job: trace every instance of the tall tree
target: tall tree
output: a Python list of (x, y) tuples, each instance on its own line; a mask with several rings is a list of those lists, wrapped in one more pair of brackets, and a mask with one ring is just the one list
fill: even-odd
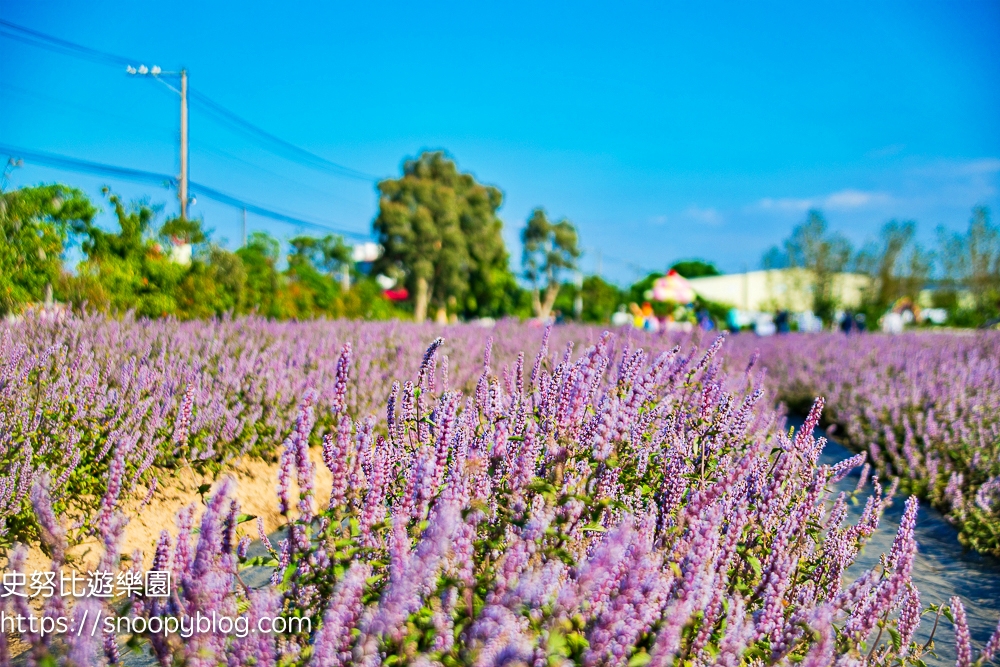
[(946, 285), (954, 290), (965, 289), (971, 294), (981, 319), (996, 317), (1000, 308), (1000, 228), (991, 221), (990, 212), (987, 207), (979, 206), (974, 209), (967, 230), (964, 234), (952, 233), (939, 229), (942, 262)]
[(864, 294), (864, 306), (870, 315), (877, 318), (899, 298), (908, 297), (915, 301), (930, 275), (932, 257), (915, 242), (916, 224), (911, 221), (900, 222), (893, 220), (883, 226), (878, 243), (868, 245), (859, 252), (856, 259), (857, 269), (870, 277), (870, 284)]
[(78, 190), (61, 185), (44, 185), (0, 192), (0, 315), (19, 312), (27, 304), (52, 299), (53, 287), (63, 273), (63, 254), (70, 233), (88, 228), (96, 212), (88, 197)]
[(800, 268), (809, 272), (812, 283), (813, 312), (826, 322), (830, 322), (838, 305), (835, 290), (835, 277), (848, 267), (852, 254), (851, 243), (839, 233), (829, 233), (826, 221), (819, 211), (811, 210), (805, 221), (794, 228), (791, 236), (783, 243), (783, 250), (773, 246), (764, 256), (763, 263), (765, 268)]
[[(578, 244), (578, 235), (575, 227), (566, 217), (554, 223), (549, 221), (543, 208), (539, 207), (532, 212), (522, 233), (523, 253), (522, 262), (525, 276), (533, 285), (533, 309), (536, 317), (548, 320), (559, 291), (561, 279), (565, 272), (575, 270), (581, 253)], [(544, 287), (544, 297), (539, 293)]]
[[(446, 318), (449, 307), (455, 312), (478, 310), (482, 302), (488, 302), (508, 260), (501, 233), (502, 225), (496, 213), (502, 203), (502, 194), (499, 189), (478, 183), (472, 174), (459, 172), (455, 162), (442, 152), (425, 152), (416, 159), (404, 162), (402, 178), (382, 181), (377, 185), (380, 193), (379, 212), (372, 226), (384, 251), (373, 269), (401, 281), (413, 296), (414, 316), (418, 323), (426, 319), (429, 308), (434, 308), (438, 320)], [(465, 301), (471, 295), (473, 302)]]

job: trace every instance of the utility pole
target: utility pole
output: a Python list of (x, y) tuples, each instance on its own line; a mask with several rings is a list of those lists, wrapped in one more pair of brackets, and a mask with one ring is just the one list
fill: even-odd
[(181, 69), (180, 74), (180, 169), (179, 194), (181, 214), (182, 219), (187, 219), (188, 187), (188, 116), (187, 93), (187, 74), (186, 69)]
[[(180, 96), (180, 170), (178, 182), (178, 196), (180, 204), (181, 218), (186, 220), (189, 200), (188, 156), (188, 80), (186, 68), (176, 72), (165, 72), (158, 66), (147, 67), (141, 64), (138, 68), (128, 65), (125, 71), (130, 75), (138, 75), (151, 77), (163, 84)], [(164, 77), (178, 77), (181, 85), (179, 90), (165, 80)]]
[(243, 208), (242, 215), (242, 247), (246, 247), (247, 243), (247, 212), (246, 208)]

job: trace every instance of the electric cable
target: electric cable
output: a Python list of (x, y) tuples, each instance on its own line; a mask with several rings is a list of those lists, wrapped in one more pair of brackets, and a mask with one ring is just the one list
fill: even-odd
[[(168, 187), (175, 186), (177, 181), (176, 177), (165, 174), (106, 164), (40, 151), (36, 151), (0, 144), (0, 153), (50, 167), (77, 172), (111, 176), (126, 180), (158, 184)], [(313, 221), (260, 206), (202, 184), (190, 182), (189, 189), (194, 193), (233, 207), (264, 217), (292, 224), (315, 228), (358, 239), (370, 240), (370, 235), (335, 227), (327, 223)]]
[[(217, 119), (240, 131), (274, 153), (305, 166), (326, 171), (344, 177), (372, 182), (377, 181), (379, 177), (336, 163), (283, 139), (254, 124), (194, 89), (189, 89), (189, 96)], [(51, 50), (66, 55), (79, 57), (103, 64), (127, 67), (141, 61), (98, 50), (65, 40), (0, 19), (0, 35), (30, 45)]]

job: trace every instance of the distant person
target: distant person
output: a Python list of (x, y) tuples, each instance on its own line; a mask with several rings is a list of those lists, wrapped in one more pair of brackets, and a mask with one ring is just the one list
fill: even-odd
[(883, 333), (896, 334), (902, 333), (904, 328), (904, 322), (901, 314), (894, 311), (889, 311), (882, 317), (882, 329)]
[(773, 318), (770, 314), (762, 313), (757, 316), (754, 325), (754, 332), (759, 336), (770, 336), (776, 334), (776, 329)]
[(851, 310), (845, 311), (840, 322), (840, 327), (844, 334), (849, 334), (855, 329), (855, 322), (854, 313)]
[(860, 312), (855, 314), (854, 318), (854, 322), (856, 330), (860, 333), (866, 332), (866, 326), (867, 328), (866, 315)]
[(778, 334), (786, 334), (790, 332), (790, 316), (787, 310), (782, 309), (777, 312), (775, 319), (775, 326)]
[(715, 329), (715, 324), (709, 312), (704, 307), (697, 312), (697, 320), (700, 327), (705, 331), (711, 331)]
[(733, 333), (739, 333), (741, 329), (740, 323), (739, 312), (737, 309), (733, 308), (728, 311), (726, 320), (729, 330)]

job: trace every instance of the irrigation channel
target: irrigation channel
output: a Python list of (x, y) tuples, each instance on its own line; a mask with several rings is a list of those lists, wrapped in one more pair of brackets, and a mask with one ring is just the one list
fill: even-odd
[[(912, 577), (920, 592), (922, 605), (945, 603), (954, 595), (960, 596), (966, 609), (975, 658), (996, 627), (1000, 616), (1000, 559), (979, 554), (964, 548), (959, 542), (957, 530), (935, 509), (922, 502), (919, 510), (915, 532), (918, 546)], [(889, 553), (903, 513), (906, 496), (898, 493), (891, 506), (886, 509), (878, 528), (855, 563), (847, 572), (844, 581), (852, 581), (867, 569), (877, 566), (881, 553)], [(943, 615), (934, 637), (936, 656), (924, 656), (928, 665), (954, 665), (956, 660), (954, 627)], [(854, 454), (837, 441), (829, 439), (821, 457), (821, 463), (832, 465)], [(934, 614), (925, 614), (916, 635), (923, 644), (928, 639), (934, 622)], [(856, 470), (835, 486), (838, 491), (853, 491), (857, 486), (860, 470)], [(853, 518), (860, 514), (864, 500), (864, 495), (858, 505), (852, 508)], [(798, 428), (802, 420), (789, 419)], [(865, 491), (871, 493), (870, 482)]]
[[(921, 504), (916, 529), (918, 548), (912, 577), (919, 588), (923, 605), (946, 602), (954, 595), (959, 595), (965, 605), (973, 643), (975, 657), (989, 638), (1000, 618), (1000, 559), (978, 554), (964, 548), (959, 542), (956, 529), (934, 508)], [(882, 553), (889, 552), (902, 516), (905, 496), (898, 493), (883, 515), (878, 529), (847, 574), (846, 581), (852, 580), (868, 569), (876, 566)], [(956, 664), (954, 630), (951, 623), (942, 615), (934, 638), (936, 655), (924, 655), (927, 665), (944, 667)], [(832, 465), (851, 456), (852, 451), (830, 438), (821, 456), (821, 463)], [(159, 663), (149, 653), (148, 645), (138, 652), (123, 651), (123, 664), (132, 667), (153, 667)], [(272, 569), (259, 567), (243, 573), (244, 580), (254, 588), (268, 585)], [(926, 614), (916, 635), (922, 643), (929, 639), (935, 616)], [(836, 491), (854, 491), (859, 478), (858, 469), (836, 485)], [(250, 551), (251, 556), (265, 554), (264, 546), (255, 541)], [(863, 501), (850, 509), (855, 521), (863, 505)], [(797, 427), (801, 426), (802, 419), (793, 417), (788, 421)], [(26, 655), (21, 655), (14, 664), (27, 664)], [(285, 535), (279, 532), (270, 537), (275, 543)], [(870, 483), (864, 491), (871, 493)]]

